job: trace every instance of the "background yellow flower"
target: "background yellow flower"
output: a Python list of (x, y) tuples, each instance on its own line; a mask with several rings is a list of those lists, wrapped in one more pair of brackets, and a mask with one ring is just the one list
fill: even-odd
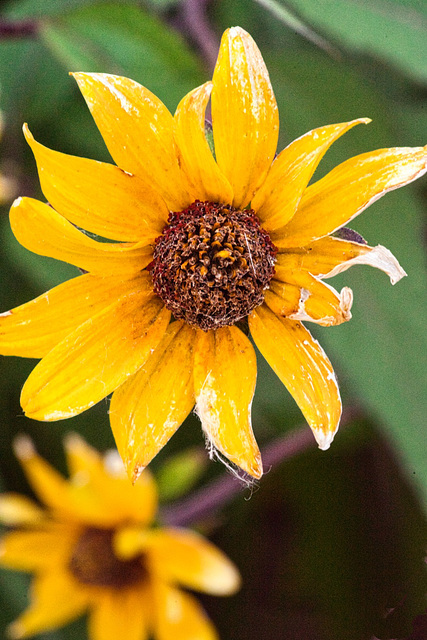
[(8, 635), (12, 638), (22, 638), (64, 625), (89, 610), (89, 637), (93, 640), (117, 640), (120, 636), (131, 640), (143, 640), (151, 636), (159, 640), (189, 640), (195, 638), (202, 640), (214, 640), (218, 635), (196, 599), (180, 587), (217, 595), (229, 595), (239, 588), (239, 574), (233, 564), (213, 545), (196, 533), (185, 529), (152, 527), (157, 507), (156, 484), (148, 472), (143, 473), (134, 487), (130, 485), (120, 459), (114, 450), (102, 458), (78, 436), (72, 435), (65, 441), (70, 477), (67, 481), (35, 452), (29, 439), (22, 437), (16, 442), (16, 451), (30, 482), (41, 501), (42, 507), (17, 493), (0, 495), (0, 521), (14, 529), (0, 541), (0, 562), (3, 566), (36, 574), (31, 589), (30, 606), (9, 628)]

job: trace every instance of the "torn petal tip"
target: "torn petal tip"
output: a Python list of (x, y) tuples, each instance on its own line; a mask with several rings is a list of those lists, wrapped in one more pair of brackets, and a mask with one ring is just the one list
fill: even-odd
[(137, 465), (139, 464), (135, 465), (132, 472), (131, 471), (131, 476), (130, 478), (133, 485), (134, 485), (144, 470), (146, 468), (142, 465)]

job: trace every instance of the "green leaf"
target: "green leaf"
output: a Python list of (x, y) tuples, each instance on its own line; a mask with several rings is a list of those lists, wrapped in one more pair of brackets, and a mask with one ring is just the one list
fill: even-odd
[(314, 29), (320, 30), (326, 35), (334, 38), (344, 46), (364, 54), (377, 56), (399, 68), (417, 80), (427, 82), (427, 4), (416, 0), (290, 0), (289, 2)]
[(180, 497), (192, 489), (206, 468), (208, 460), (206, 453), (201, 447), (192, 447), (184, 450), (166, 459), (162, 466), (157, 470), (156, 477), (159, 493), (159, 497), (161, 502), (171, 501)]
[(103, 72), (128, 76), (142, 83), (159, 96), (170, 108), (174, 108), (185, 93), (204, 80), (198, 60), (179, 36), (158, 19), (139, 8), (127, 3), (122, 4), (107, 2), (84, 7), (61, 17), (44, 20), (41, 31), (44, 42), (64, 64), (69, 71)]

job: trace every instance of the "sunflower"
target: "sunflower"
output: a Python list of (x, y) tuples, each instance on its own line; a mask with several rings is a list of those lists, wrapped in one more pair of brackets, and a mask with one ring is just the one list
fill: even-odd
[(71, 479), (66, 480), (35, 452), (30, 440), (25, 437), (18, 438), (16, 451), (30, 482), (45, 508), (18, 494), (3, 494), (0, 498), (0, 521), (15, 528), (0, 540), (0, 564), (9, 568), (35, 573), (28, 609), (7, 629), (11, 638), (22, 638), (61, 626), (89, 611), (89, 637), (93, 640), (144, 640), (151, 636), (157, 640), (185, 639), (216, 640), (217, 636), (212, 624), (195, 598), (177, 585), (215, 595), (229, 595), (238, 589), (240, 578), (236, 568), (217, 548), (201, 536), (189, 530), (174, 528), (151, 528), (157, 505), (156, 485), (150, 473), (145, 471), (134, 486), (130, 484), (121, 461), (116, 451), (101, 456), (74, 433), (66, 442), (66, 450)]
[[(42, 190), (51, 206), (30, 198), (19, 198), (11, 208), (11, 225), (17, 239), (31, 251), (68, 262), (88, 272), (3, 315), (0, 326), (0, 353), (42, 359), (24, 385), (20, 401), (27, 417), (54, 422), (79, 414), (111, 393), (110, 419), (117, 446), (133, 481), (179, 427), (194, 405), (212, 454), (216, 453), (257, 479), (262, 475), (261, 456), (251, 427), (251, 406), (256, 380), (256, 355), (244, 328), (248, 325), (253, 341), (299, 405), (321, 449), (328, 449), (340, 421), (341, 405), (337, 383), (330, 360), (302, 322), (307, 321), (330, 327), (351, 319), (352, 291), (346, 287), (339, 293), (323, 280), (360, 263), (385, 270), (393, 284), (405, 274), (392, 254), (382, 246), (370, 247), (356, 234), (332, 235), (386, 192), (409, 183), (427, 170), (426, 148), (396, 148), (375, 150), (346, 160), (321, 179), (308, 186), (318, 164), (330, 145), (353, 126), (370, 121), (365, 118), (317, 128), (297, 139), (275, 157), (278, 135), (278, 109), (263, 58), (250, 35), (237, 26), (224, 32), (212, 80), (193, 90), (180, 101), (174, 117), (150, 90), (125, 77), (96, 73), (73, 74), (116, 165), (70, 156), (49, 149), (35, 141), (26, 125), (23, 130), (37, 162)], [(205, 131), (205, 111), (211, 100), (213, 151)], [(102, 242), (82, 232), (96, 234)]]

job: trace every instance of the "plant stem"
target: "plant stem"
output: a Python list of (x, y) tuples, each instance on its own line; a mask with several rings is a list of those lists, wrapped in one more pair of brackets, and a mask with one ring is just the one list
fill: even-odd
[[(160, 509), (159, 518), (162, 525), (173, 526), (187, 526), (195, 523), (209, 516), (219, 508), (227, 504), (247, 486), (239, 477), (225, 472), (221, 476), (183, 500), (177, 503)], [(314, 447), (316, 443), (309, 427), (305, 424), (274, 440), (262, 450), (262, 456), (264, 467), (267, 471), (286, 460), (290, 459), (299, 454)], [(340, 429), (361, 416), (361, 412), (355, 408), (350, 408), (343, 415)]]

